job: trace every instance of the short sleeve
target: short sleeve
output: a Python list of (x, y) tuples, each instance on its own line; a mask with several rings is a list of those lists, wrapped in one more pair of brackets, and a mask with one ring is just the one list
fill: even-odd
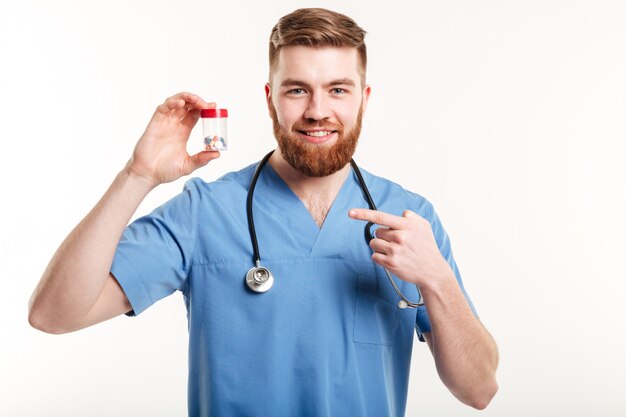
[[(444, 258), (448, 263), (453, 271), (463, 294), (475, 316), (478, 315), (471, 300), (464, 287), (461, 276), (453, 255), (449, 236), (444, 229), (439, 217), (434, 210), (434, 208), (429, 203), (429, 211), (426, 215), (427, 220), (430, 222), (434, 237), (440, 252)], [(423, 334), (431, 331), (431, 325), (426, 306), (417, 307), (417, 312), (415, 328), (420, 341), (424, 341)]]
[(195, 228), (197, 216), (197, 188), (193, 186), (192, 180), (186, 184), (183, 192), (156, 209), (151, 214), (137, 219), (126, 228), (120, 240), (112, 263), (111, 272), (123, 289), (133, 309), (128, 315), (137, 315), (157, 301), (182, 288), (185, 283), (189, 271), (196, 234)]

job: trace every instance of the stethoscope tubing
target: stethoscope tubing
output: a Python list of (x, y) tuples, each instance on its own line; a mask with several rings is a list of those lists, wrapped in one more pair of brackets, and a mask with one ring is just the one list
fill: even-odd
[(263, 158), (257, 166), (253, 175), (247, 196), (246, 208), (247, 214), (248, 226), (251, 240), (253, 247), (253, 263), (258, 267), (260, 267), (260, 253), (254, 224), (252, 207), (253, 203), (253, 195), (260, 172), (274, 152), (274, 150), (272, 150)]
[[(256, 292), (264, 292), (270, 289), (273, 283), (273, 277), (271, 273), (268, 269), (261, 266), (260, 255), (253, 217), (253, 195), (260, 172), (274, 152), (273, 149), (263, 158), (257, 166), (253, 175), (247, 197), (246, 208), (249, 232), (253, 248), (253, 262), (255, 266), (249, 270), (246, 279), (249, 287)], [(416, 286), (419, 296), (419, 301), (416, 303), (411, 302), (404, 296), (395, 282), (391, 274), (387, 268), (383, 267), (389, 281), (400, 299), (397, 306), (402, 309), (407, 308), (416, 308), (424, 305), (423, 298), (418, 286)], [(356, 175), (362, 191), (370, 209), (377, 210), (368, 188), (357, 165), (352, 158), (350, 163)], [(270, 275), (267, 283), (255, 283), (253, 277), (255, 272), (260, 270)], [(374, 238), (370, 228), (375, 224), (369, 221), (364, 228), (365, 239), (368, 244)]]
[[(391, 274), (387, 268), (383, 267), (386, 274), (396, 293), (401, 299), (398, 303), (398, 307), (403, 308), (416, 308), (425, 304), (418, 286), (416, 285), (419, 296), (419, 301), (416, 303), (411, 302), (404, 296), (395, 282)], [(353, 159), (351, 159), (350, 163), (356, 175), (367, 202), (370, 209), (377, 211), (377, 208), (367, 186), (357, 165)], [(365, 238), (368, 245), (375, 236), (371, 233), (371, 227), (375, 224), (369, 221), (364, 228)]]

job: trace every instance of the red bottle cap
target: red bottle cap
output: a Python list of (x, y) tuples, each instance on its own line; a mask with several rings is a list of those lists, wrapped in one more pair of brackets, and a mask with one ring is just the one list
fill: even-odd
[(228, 117), (228, 113), (227, 109), (202, 109), (201, 112), (201, 117), (204, 118), (219, 118), (223, 117), (226, 118)]

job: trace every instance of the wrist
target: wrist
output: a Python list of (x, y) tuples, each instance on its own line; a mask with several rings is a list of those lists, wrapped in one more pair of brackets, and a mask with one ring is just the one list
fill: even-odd
[(444, 265), (430, 276), (429, 278), (419, 285), (420, 291), (423, 293), (441, 294), (459, 287), (454, 273), (448, 264), (444, 260)]
[(117, 176), (122, 179), (138, 190), (144, 190), (146, 194), (158, 186), (159, 182), (150, 177), (139, 172), (133, 168), (131, 158), (122, 170)]
[(125, 184), (125, 187), (130, 187), (132, 190), (141, 194), (147, 194), (159, 185), (158, 183), (150, 178), (135, 172), (128, 164), (118, 173), (117, 178), (118, 180)]

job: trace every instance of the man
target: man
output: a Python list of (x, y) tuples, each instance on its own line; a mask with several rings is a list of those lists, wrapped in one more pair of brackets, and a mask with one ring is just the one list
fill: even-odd
[[(159, 106), (129, 160), (98, 204), (66, 239), (50, 263), (31, 299), (29, 320), (34, 327), (54, 334), (74, 331), (125, 313), (133, 316), (178, 289), (183, 293), (188, 311), (190, 341), (189, 415), (306, 416), (339, 415), (404, 416), (414, 328), (429, 346), (444, 384), (462, 401), (476, 408), (484, 408), (496, 392), (497, 350), (494, 341), (479, 322), (464, 291), (445, 231), (429, 202), (388, 181), (363, 171), (363, 177), (380, 211), (370, 211), (350, 160), (355, 149), (371, 88), (365, 83), (366, 65), (365, 33), (351, 18), (323, 9), (300, 9), (282, 18), (272, 31), (270, 42), (270, 80), (264, 89), (278, 147), (258, 175), (252, 207), (262, 262), (275, 276), (274, 288), (262, 295), (248, 289), (243, 278), (253, 265), (246, 202), (256, 164), (209, 184), (193, 178), (181, 194), (126, 228), (128, 221), (144, 197), (158, 185), (191, 173), (220, 155), (206, 150), (190, 157), (185, 145), (202, 109), (216, 107), (191, 93), (178, 93)], [(387, 267), (399, 280), (399, 288), (411, 300), (418, 300), (418, 286), (426, 304), (415, 309), (397, 309), (397, 297), (381, 266)], [(380, 225), (368, 248), (362, 234), (367, 220)]]

